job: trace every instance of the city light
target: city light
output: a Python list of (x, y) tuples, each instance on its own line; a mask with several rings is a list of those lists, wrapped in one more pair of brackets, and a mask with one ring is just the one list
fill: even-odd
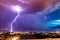
[(12, 40), (18, 40), (20, 38), (18, 37), (13, 37)]

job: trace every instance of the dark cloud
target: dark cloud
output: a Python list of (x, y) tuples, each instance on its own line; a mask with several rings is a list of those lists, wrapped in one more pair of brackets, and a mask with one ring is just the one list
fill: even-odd
[[(10, 25), (13, 20), (17, 14), (18, 13), (13, 12), (8, 8), (6, 6), (10, 7), (10, 5), (19, 5), (24, 8), (27, 9), (22, 12), (24, 15), (21, 15), (16, 21), (13, 25), (14, 31), (15, 29), (18, 30), (43, 30), (41, 29), (46, 30), (48, 30), (46, 26), (44, 15), (43, 16), (41, 15), (38, 16), (36, 13), (41, 11), (44, 10), (48, 5), (49, 7), (49, 5), (51, 1), (49, 0), (43, 0), (45, 1), (41, 0), (34, 0), (30, 1), (30, 4), (20, 2), (16, 0), (0, 0), (0, 28), (3, 29), (8, 29), (6, 28), (10, 29)], [(53, 4), (54, 5), (56, 2)], [(42, 13), (41, 12), (41, 14), (42, 14)], [(55, 14), (54, 13), (54, 15), (55, 15)], [(49, 17), (49, 16), (48, 15), (48, 17)], [(50, 18), (49, 19), (50, 21)]]
[(60, 29), (60, 25), (53, 27), (53, 29)]

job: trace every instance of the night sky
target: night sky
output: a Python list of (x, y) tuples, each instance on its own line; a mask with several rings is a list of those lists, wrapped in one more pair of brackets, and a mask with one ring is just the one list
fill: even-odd
[[(21, 31), (19, 30), (26, 31), (48, 31), (46, 30), (51, 31), (59, 30), (60, 28), (60, 21), (56, 21), (59, 20), (60, 20), (60, 1), (58, 0), (0, 0), (0, 30), (7, 30), (5, 29), (10, 30), (11, 25), (10, 27), (10, 25), (11, 23), (17, 15), (17, 12), (12, 11), (12, 8), (9, 7), (12, 5), (18, 5), (22, 7), (23, 9), (24, 10), (20, 12), (20, 16), (18, 18), (14, 23), (13, 26), (13, 30), (16, 31)], [(53, 24), (54, 23), (56, 24)]]

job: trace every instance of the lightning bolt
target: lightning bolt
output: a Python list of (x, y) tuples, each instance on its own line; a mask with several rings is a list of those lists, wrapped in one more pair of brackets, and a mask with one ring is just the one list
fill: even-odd
[(13, 25), (14, 23), (20, 15), (19, 16), (19, 12), (18, 14), (15, 18), (11, 23), (11, 27), (10, 32), (13, 32)]
[(1, 5), (10, 9), (13, 11), (16, 11), (17, 13), (17, 15), (11, 23), (10, 26), (11, 26), (10, 31), (11, 32), (13, 32), (13, 25), (14, 23), (20, 15), (20, 13), (22, 10), (22, 8), (18, 5), (12, 6), (14, 5), (10, 6), (10, 7), (4, 4), (0, 3), (0, 5)]
[(10, 7), (14, 9), (12, 10), (17, 12), (17, 15), (11, 23), (11, 24), (10, 27), (11, 25), (10, 32), (13, 32), (13, 25), (14, 23), (20, 15), (20, 13), (22, 9), (20, 6), (17, 5)]

